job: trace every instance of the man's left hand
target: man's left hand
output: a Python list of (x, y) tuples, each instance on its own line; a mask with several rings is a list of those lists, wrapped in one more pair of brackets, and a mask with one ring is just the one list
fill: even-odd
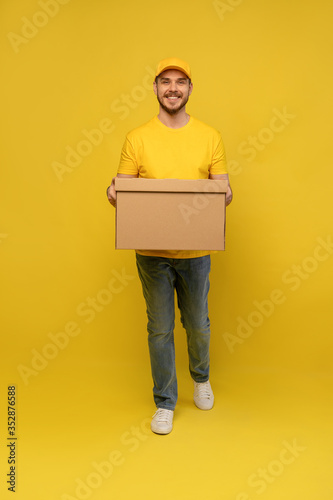
[(228, 206), (231, 202), (233, 198), (233, 194), (230, 186), (229, 184), (227, 189), (226, 196), (226, 206)]

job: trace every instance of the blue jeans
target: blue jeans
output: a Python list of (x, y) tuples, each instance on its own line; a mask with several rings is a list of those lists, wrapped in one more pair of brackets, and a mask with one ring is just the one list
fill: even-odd
[(208, 316), (208, 301), (210, 262), (210, 256), (185, 259), (173, 259), (136, 254), (137, 267), (142, 286), (147, 308), (148, 326), (148, 341), (153, 381), (154, 385), (153, 392), (155, 404), (159, 408), (174, 410), (178, 395), (175, 362), (174, 331), (175, 310), (174, 299), (176, 289), (178, 304), (181, 315), (181, 321), (186, 331), (189, 360), (189, 368), (191, 376), (195, 382), (206, 382), (209, 378), (209, 362), (210, 322)]

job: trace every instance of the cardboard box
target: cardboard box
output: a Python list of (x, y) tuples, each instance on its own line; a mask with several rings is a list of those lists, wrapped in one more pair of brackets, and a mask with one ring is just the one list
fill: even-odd
[(225, 200), (228, 181), (206, 179), (192, 180), (166, 179), (121, 178), (116, 177), (115, 186), (117, 194), (116, 221), (116, 249), (154, 250), (225, 250)]

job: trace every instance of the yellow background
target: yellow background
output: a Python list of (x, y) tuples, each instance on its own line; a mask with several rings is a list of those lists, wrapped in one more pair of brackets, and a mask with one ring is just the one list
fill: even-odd
[[(327, 500), (332, 498), (332, 254), (319, 243), (333, 238), (332, 221), (332, 20), (333, 8), (330, 0), (306, 1), (227, 0), (223, 2), (185, 0), (175, 3), (140, 1), (74, 0), (41, 7), (44, 2), (2, 0), (0, 9), (2, 75), (0, 237), (1, 287), (0, 498), (12, 498), (7, 490), (7, 385), (17, 385), (17, 500), (111, 499), (212, 500), (286, 499)], [(227, 152), (234, 201), (227, 211), (227, 250), (212, 257), (210, 316), (212, 326), (211, 379), (217, 401), (212, 412), (201, 412), (193, 406), (184, 333), (178, 321), (175, 333), (180, 394), (172, 434), (162, 437), (149, 432), (149, 420), (154, 411), (146, 336), (145, 308), (135, 268), (134, 252), (114, 250), (114, 213), (104, 193), (117, 168), (120, 151), (126, 132), (151, 118), (158, 111), (150, 76), (160, 58), (176, 55), (188, 61), (192, 67), (194, 88), (188, 107), (189, 113), (221, 131)], [(75, 168), (66, 163), (67, 147), (86, 152)], [(67, 328), (67, 346), (56, 349), (50, 338)], [(84, 132), (101, 127), (104, 131), (89, 148)], [(242, 339), (237, 330), (241, 321), (257, 323)], [(287, 444), (299, 447), (294, 457), (288, 452), (289, 464), (281, 462)], [(258, 305), (269, 299), (266, 316), (258, 314)], [(108, 461), (103, 477), (92, 465)], [(259, 469), (269, 470), (267, 478), (258, 483)], [(36, 353), (47, 353), (48, 359), (32, 361)], [(271, 121), (277, 113), (285, 113), (284, 121)], [(259, 148), (246, 153), (254, 137)], [(27, 19), (40, 27), (27, 29)], [(281, 304), (271, 304), (279, 294)]]

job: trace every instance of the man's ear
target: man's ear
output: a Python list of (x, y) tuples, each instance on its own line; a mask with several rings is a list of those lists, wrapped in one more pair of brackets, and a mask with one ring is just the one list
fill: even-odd
[(193, 84), (192, 81), (189, 87), (189, 94), (190, 96), (193, 90)]
[(157, 94), (157, 85), (155, 80), (153, 83), (153, 89), (156, 96)]

